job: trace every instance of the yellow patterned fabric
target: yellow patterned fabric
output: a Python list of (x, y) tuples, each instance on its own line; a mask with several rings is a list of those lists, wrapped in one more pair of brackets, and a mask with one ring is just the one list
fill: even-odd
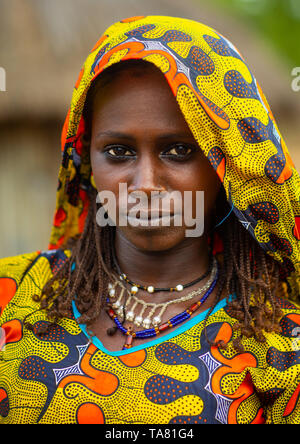
[(160, 16), (126, 18), (108, 28), (92, 50), (81, 70), (74, 92), (62, 136), (63, 161), (60, 171), (57, 204), (49, 249), (58, 248), (70, 237), (82, 232), (89, 204), (86, 190), (90, 185), (91, 171), (87, 153), (83, 150), (81, 138), (86, 127), (82, 114), (87, 92), (95, 78), (105, 69), (112, 64), (129, 59), (143, 59), (153, 63), (162, 71), (196, 140), (218, 174), (225, 188), (228, 200), (236, 216), (264, 250), (281, 263), (283, 271), (289, 283), (291, 296), (295, 302), (300, 296), (300, 179), (266, 100), (258, 83), (241, 55), (231, 42), (211, 28), (191, 20)]
[[(166, 335), (128, 350), (113, 352), (106, 350), (96, 337), (91, 343), (85, 333), (85, 326), (80, 327), (75, 319), (79, 315), (74, 305), (74, 317), (62, 319), (40, 338), (37, 334), (37, 328), (48, 323), (44, 311), (38, 310), (39, 304), (32, 300), (32, 294), (40, 294), (42, 287), (71, 252), (59, 250), (37, 252), (0, 260), (0, 323), (2, 335), (2, 347), (0, 353), (0, 424), (198, 424), (298, 424), (300, 420), (300, 343), (295, 334), (300, 328), (300, 310), (289, 303), (282, 301), (283, 317), (281, 321), (282, 334), (266, 333), (266, 343), (259, 343), (253, 338), (242, 340), (246, 350), (240, 354), (230, 346), (225, 350), (220, 350), (207, 342), (204, 331), (204, 319), (206, 312), (199, 314)], [(210, 339), (222, 339), (226, 342), (238, 334), (232, 329), (236, 319), (231, 316), (225, 300), (219, 303), (208, 320), (207, 332)], [(33, 325), (33, 331), (24, 328), (22, 322), (26, 314)]]

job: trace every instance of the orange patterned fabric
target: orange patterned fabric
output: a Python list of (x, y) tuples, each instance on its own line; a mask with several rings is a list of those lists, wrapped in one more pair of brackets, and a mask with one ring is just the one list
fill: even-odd
[[(66, 259), (70, 252), (59, 249), (54, 251), (39, 252), (0, 260), (0, 291), (6, 288), (8, 279), (13, 276), (16, 290), (13, 297), (3, 301), (0, 316), (0, 326), (5, 334), (5, 345), (0, 352), (0, 424), (38, 423), (43, 424), (238, 424), (296, 424), (300, 422), (300, 343), (296, 333), (300, 331), (300, 310), (289, 303), (282, 301), (283, 317), (281, 321), (282, 334), (266, 333), (266, 343), (259, 343), (253, 338), (243, 338), (244, 352), (239, 354), (231, 345), (224, 351), (208, 344), (204, 330), (205, 311), (173, 330), (167, 335), (130, 349), (117, 352), (108, 351), (96, 337), (90, 343), (84, 327), (78, 325), (75, 319), (79, 314), (74, 307), (74, 317), (63, 319), (40, 338), (37, 334), (37, 327), (48, 323), (45, 312), (38, 310), (39, 304), (32, 300), (32, 294), (40, 294), (41, 289), (53, 274), (57, 265)], [(236, 319), (231, 316), (226, 301), (221, 301), (209, 318), (207, 332), (210, 340), (221, 339), (226, 342), (237, 335), (233, 327)], [(30, 315), (28, 319), (33, 325), (33, 331), (23, 328), (22, 321), (26, 315)]]
[(288, 278), (292, 298), (296, 301), (300, 291), (300, 179), (266, 100), (259, 85), (242, 56), (231, 42), (214, 30), (200, 23), (185, 19), (160, 16), (131, 17), (116, 23), (107, 29), (94, 47), (83, 66), (75, 86), (71, 104), (62, 133), (62, 147), (63, 158), (59, 176), (59, 185), (57, 193), (57, 204), (49, 249), (59, 247), (70, 237), (82, 232), (89, 204), (86, 191), (90, 185), (91, 171), (88, 157), (82, 147), (81, 137), (86, 127), (82, 114), (87, 92), (95, 78), (107, 67), (127, 59), (144, 59), (156, 65), (163, 73), (196, 140), (218, 174), (226, 191), (228, 200), (237, 218), (256, 240), (260, 246), (282, 264), (283, 272)]

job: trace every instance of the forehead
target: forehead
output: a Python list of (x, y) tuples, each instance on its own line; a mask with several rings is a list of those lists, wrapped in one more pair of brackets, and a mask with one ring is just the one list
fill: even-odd
[(132, 94), (137, 92), (137, 85), (139, 91), (145, 90), (151, 88), (153, 92), (152, 95), (156, 95), (163, 92), (171, 97), (176, 101), (173, 95), (166, 79), (162, 72), (154, 65), (150, 63), (140, 63), (142, 64), (136, 63), (130, 64), (120, 63), (116, 65), (115, 69), (110, 71), (109, 68), (102, 73), (99, 77), (95, 79), (95, 84), (92, 91), (93, 105), (97, 102), (104, 98), (107, 99), (111, 97), (122, 97), (125, 93)]
[(106, 76), (100, 77), (97, 85), (94, 90), (92, 106), (92, 117), (93, 126), (122, 126), (127, 124), (131, 124), (141, 125), (145, 128), (152, 124), (173, 129), (185, 127), (188, 132), (189, 130), (178, 104), (167, 81), (161, 71), (153, 65), (147, 64), (146, 70), (139, 67), (131, 67), (124, 69), (110, 77)]

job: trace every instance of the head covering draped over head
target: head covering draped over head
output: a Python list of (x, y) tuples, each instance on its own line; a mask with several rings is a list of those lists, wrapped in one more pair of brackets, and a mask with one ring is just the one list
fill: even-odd
[(89, 205), (87, 192), (90, 185), (91, 168), (88, 156), (84, 153), (81, 137), (86, 129), (82, 113), (87, 93), (94, 79), (106, 68), (118, 62), (130, 59), (143, 59), (152, 63), (162, 71), (196, 140), (217, 173), (226, 191), (228, 201), (238, 219), (257, 241), (261, 247), (283, 265), (294, 298), (299, 297), (300, 263), (300, 180), (267, 102), (258, 83), (243, 58), (234, 45), (212, 28), (188, 19), (159, 16), (142, 16), (123, 20), (109, 27), (94, 47), (83, 66), (75, 86), (71, 104), (62, 133), (62, 163), (59, 174), (56, 209), (49, 248), (58, 248), (69, 238), (82, 232)]

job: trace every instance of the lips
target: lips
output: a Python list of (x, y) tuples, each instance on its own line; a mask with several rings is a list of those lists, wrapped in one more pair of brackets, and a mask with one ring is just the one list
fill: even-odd
[(133, 214), (129, 211), (127, 215), (128, 218), (133, 217), (142, 220), (160, 219), (163, 218), (170, 217), (174, 216), (174, 214), (170, 212), (160, 211), (155, 211), (142, 210), (138, 211), (133, 213)]
[(169, 213), (166, 215), (161, 215), (156, 217), (152, 217), (148, 214), (144, 215), (144, 217), (138, 217), (138, 215), (130, 215), (130, 213), (127, 217), (127, 221), (130, 226), (137, 227), (141, 226), (142, 227), (154, 227), (169, 226), (173, 225), (173, 220), (174, 216)]
[(119, 212), (120, 216), (140, 219), (147, 220), (154, 219), (158, 219), (164, 217), (170, 217), (174, 216), (174, 211), (173, 213), (172, 208), (169, 210), (154, 208), (137, 208), (137, 206), (128, 204), (126, 208), (119, 208)]

